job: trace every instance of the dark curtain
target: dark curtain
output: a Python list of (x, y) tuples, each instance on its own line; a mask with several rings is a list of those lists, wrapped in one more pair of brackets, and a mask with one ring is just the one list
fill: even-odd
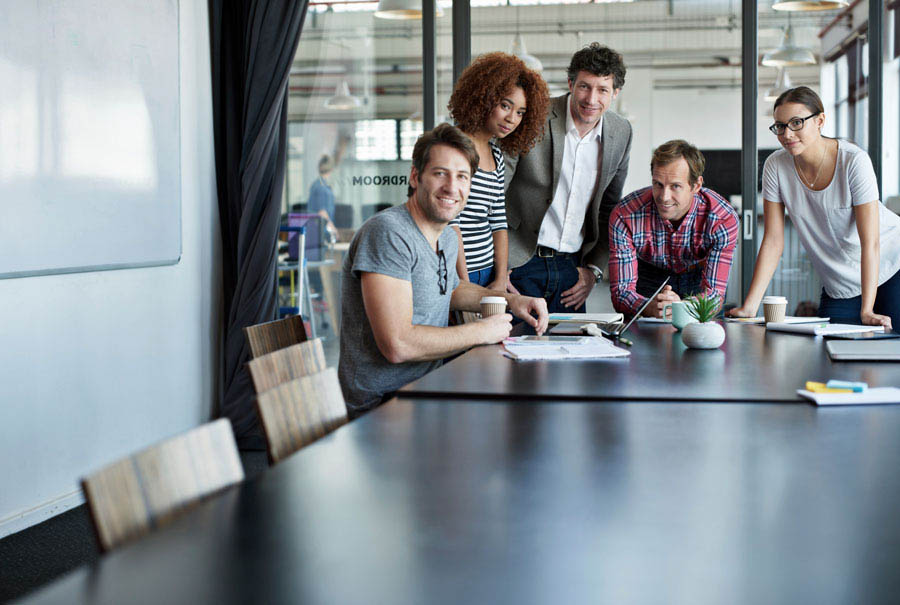
[(265, 448), (257, 418), (250, 380), (244, 365), (249, 358), (249, 350), (242, 331), (243, 327), (274, 319), (276, 308), (275, 292), (276, 252), (286, 154), (288, 74), (295, 54), (307, 8), (308, 0), (209, 0), (217, 192), (221, 227), (224, 314), (223, 343), (220, 363), (219, 414), (230, 419), (241, 448)]

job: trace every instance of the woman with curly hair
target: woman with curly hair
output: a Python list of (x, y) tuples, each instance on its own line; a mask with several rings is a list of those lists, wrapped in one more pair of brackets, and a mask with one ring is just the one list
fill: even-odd
[(541, 132), (548, 111), (549, 97), (547, 86), (539, 74), (527, 68), (518, 57), (496, 51), (479, 57), (465, 69), (459, 78), (450, 99), (448, 108), (458, 127), (472, 138), (480, 158), (478, 170), (472, 178), (470, 194), (465, 208), (451, 224), (459, 235), (460, 249), (456, 266), (460, 279), (505, 292), (508, 281), (508, 247), (504, 189), (505, 171), (503, 153), (518, 155), (526, 152), (533, 146)]

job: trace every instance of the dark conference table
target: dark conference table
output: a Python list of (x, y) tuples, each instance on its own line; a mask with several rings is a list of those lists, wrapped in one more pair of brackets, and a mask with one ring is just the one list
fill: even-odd
[(880, 406), (820, 409), (810, 405), (623, 403), (403, 400), (390, 402), (301, 451), (259, 477), (214, 498), (180, 520), (73, 573), (27, 599), (25, 603), (589, 603), (896, 603), (900, 588), (900, 524), (896, 519), (900, 504), (900, 406)]
[(823, 338), (766, 331), (763, 326), (725, 323), (726, 339), (720, 350), (688, 350), (681, 340), (681, 334), (668, 324), (643, 324), (636, 322), (627, 334), (634, 343), (629, 357), (596, 360), (536, 361), (521, 362), (502, 357), (500, 345), (477, 347), (400, 390), (403, 397), (456, 397), (469, 398), (603, 400), (758, 401), (803, 402), (795, 393), (807, 380), (824, 381), (838, 379), (868, 382), (871, 387), (900, 385), (900, 362), (831, 362), (825, 350)]

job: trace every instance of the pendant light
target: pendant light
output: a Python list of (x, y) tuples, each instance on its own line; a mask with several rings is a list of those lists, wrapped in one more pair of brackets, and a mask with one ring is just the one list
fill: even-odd
[(337, 85), (333, 96), (328, 98), (324, 103), (324, 108), (335, 110), (350, 110), (363, 106), (362, 100), (358, 97), (351, 95), (348, 83), (343, 77)]
[(541, 73), (543, 68), (542, 63), (537, 57), (528, 53), (525, 44), (523, 37), (521, 33), (517, 33), (514, 38), (512, 45), (512, 54), (521, 59), (529, 69)]
[(784, 92), (793, 87), (786, 69), (782, 67), (778, 69), (778, 74), (774, 86), (768, 89), (764, 96), (766, 102), (774, 102)]
[(789, 20), (784, 32), (784, 36), (781, 45), (777, 48), (764, 54), (761, 64), (765, 66), (776, 67), (808, 65), (815, 65), (817, 61), (812, 51), (807, 48), (798, 47), (794, 40), (793, 31), (790, 21), (790, 12), (788, 18)]
[(846, 8), (850, 3), (846, 0), (774, 0), (772, 4), (772, 9), (780, 11), (816, 11), (833, 10)]
[[(420, 20), (422, 17), (421, 0), (379, 0), (377, 8), (374, 14), (377, 18), (397, 20)], [(435, 3), (435, 16), (439, 17), (443, 16), (443, 10)]]
[(519, 21), (519, 9), (517, 6), (516, 11), (516, 33), (511, 46), (511, 54), (519, 58), (525, 63), (526, 67), (541, 74), (543, 68), (542, 62), (536, 57), (528, 53), (525, 44), (523, 36), (520, 32)]

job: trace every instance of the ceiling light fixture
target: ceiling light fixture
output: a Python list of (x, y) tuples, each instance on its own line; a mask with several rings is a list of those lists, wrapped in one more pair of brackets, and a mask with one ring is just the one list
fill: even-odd
[(516, 33), (511, 46), (511, 54), (519, 58), (525, 63), (526, 67), (541, 74), (543, 68), (542, 62), (536, 57), (528, 53), (525, 44), (524, 39), (520, 32), (520, 10), (517, 6), (516, 11)]
[(772, 10), (785, 11), (816, 11), (833, 10), (846, 8), (849, 4), (848, 0), (774, 0), (772, 6)]
[[(421, 0), (379, 0), (377, 8), (374, 14), (376, 18), (399, 20), (418, 20), (422, 18)], [(439, 17), (443, 16), (443, 10), (435, 3), (435, 16)]]
[(328, 109), (337, 110), (350, 110), (360, 107), (364, 104), (360, 98), (350, 94), (349, 86), (347, 80), (342, 78), (336, 87), (335, 94), (324, 101), (324, 107)]
[(764, 96), (766, 102), (774, 102), (783, 93), (792, 88), (790, 78), (785, 68), (779, 68), (777, 77), (774, 86), (768, 89)]
[(543, 68), (542, 62), (536, 57), (528, 53), (525, 44), (523, 37), (520, 33), (517, 33), (514, 38), (512, 45), (512, 54), (521, 59), (529, 69), (538, 72), (542, 72)]
[(764, 54), (762, 61), (762, 65), (772, 67), (778, 67), (808, 65), (813, 65), (818, 62), (811, 50), (797, 46), (794, 40), (793, 31), (790, 21), (785, 29), (784, 36), (781, 45), (777, 48)]

